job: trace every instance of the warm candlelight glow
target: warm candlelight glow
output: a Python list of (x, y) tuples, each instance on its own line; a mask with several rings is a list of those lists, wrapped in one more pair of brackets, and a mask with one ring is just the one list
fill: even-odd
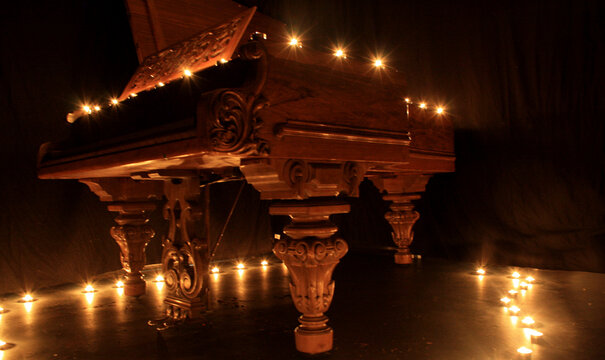
[[(484, 275), (486, 273), (485, 269), (481, 268), (480, 268), (476, 270), (476, 273), (480, 275)], [(407, 99), (406, 100), (407, 102)]]
[(288, 44), (291, 46), (300, 48), (302, 47), (302, 43), (295, 37), (291, 37)]
[(346, 56), (343, 50), (341, 49), (337, 49), (334, 53), (335, 56), (338, 57), (346, 58)]
[(229, 61), (224, 58), (221, 58), (220, 61), (220, 63), (224, 63), (223, 64), (228, 62)]
[(514, 305), (510, 307), (509, 306), (508, 310), (510, 313), (515, 314), (515, 315), (519, 313), (521, 309), (515, 305)]
[(213, 273), (212, 275), (215, 281), (217, 281), (219, 278), (219, 274), (217, 273)]
[(510, 303), (512, 301), (511, 299), (507, 297), (504, 297), (499, 300), (506, 305)]
[(184, 71), (184, 75), (188, 77), (192, 76), (192, 72), (188, 69), (185, 69)]
[(426, 103), (420, 103), (419, 106), (421, 109), (426, 109), (427, 105)]
[(243, 269), (245, 268), (244, 264), (240, 262), (241, 263), (238, 263), (236, 267), (238, 268), (236, 269)]
[(84, 105), (82, 108), (82, 110), (89, 114), (93, 111), (92, 110), (88, 105)]
[(238, 269), (237, 272), (239, 277), (242, 277), (244, 273), (244, 270), (242, 269)]
[(518, 316), (510, 316), (511, 324), (514, 326), (516, 326), (518, 321)]
[(89, 305), (92, 304), (94, 297), (94, 290), (91, 292), (87, 292), (85, 293), (85, 297)]
[(530, 283), (536, 280), (531, 276), (528, 276), (526, 279), (527, 282)]
[(484, 278), (484, 275), (479, 275), (478, 278), (481, 282)]
[(121, 280), (117, 282), (116, 285), (117, 288), (123, 288), (124, 286), (123, 280), (122, 282)]
[(512, 281), (513, 283), (513, 287), (518, 288), (519, 286), (520, 280), (518, 279), (514, 279)]
[(87, 293), (91, 293), (95, 292), (95, 290), (93, 286), (89, 284), (85, 287), (84, 292)]
[(162, 281), (156, 281), (155, 284), (158, 291), (161, 291), (163, 288), (165, 283)]
[(266, 260), (262, 260), (261, 263), (262, 266), (267, 266), (268, 265), (268, 261)]
[(512, 289), (508, 291), (509, 295), (514, 296), (512, 297), (516, 297), (518, 293), (518, 291), (513, 289)]
[(30, 294), (26, 294), (22, 299), (23, 302), (30, 302), (34, 301), (34, 299)]
[(524, 355), (529, 354), (533, 353), (532, 352), (532, 350), (528, 348), (524, 347), (520, 347), (522, 348), (517, 349), (517, 352)]
[(529, 284), (525, 282), (521, 282), (520, 285), (521, 289), (527, 289), (529, 285)]
[(6, 345), (6, 342), (5, 342), (1, 340), (0, 341), (0, 346), (2, 346)]
[(26, 302), (23, 304), (25, 309), (27, 313), (31, 312), (31, 311), (33, 307), (33, 300), (31, 301)]
[(131, 92), (130, 97), (137, 97), (137, 93), (132, 93)]
[(95, 112), (96, 111), (100, 111), (101, 110), (100, 106), (96, 105), (94, 107)]
[(517, 272), (513, 272), (512, 275), (512, 277), (516, 279), (520, 278), (521, 275)]
[(444, 108), (442, 107), (437, 107), (436, 112), (438, 114), (443, 114), (444, 112)]
[(410, 103), (411, 102), (410, 98), (406, 98), (403, 100), (407, 103)]
[(521, 322), (525, 325), (530, 326), (534, 325), (535, 323), (535, 322), (531, 317), (527, 316), (524, 318), (523, 318)]
[(119, 296), (123, 296), (124, 294), (124, 288), (122, 287), (118, 287), (116, 290)]
[(539, 340), (539, 338), (543, 336), (543, 333), (534, 329), (528, 328), (524, 328), (523, 330), (526, 337), (533, 341), (535, 341)]
[(211, 271), (212, 273), (216, 273), (215, 274), (220, 272), (220, 269), (216, 266), (212, 268)]
[(162, 87), (166, 85), (162, 82), (159, 82), (158, 85), (160, 87)]
[(164, 277), (160, 274), (156, 276), (154, 281), (157, 282), (163, 282), (165, 281)]
[(113, 98), (112, 100), (111, 98), (111, 102), (113, 105), (117, 105), (119, 102), (117, 98)]
[(380, 59), (375, 59), (373, 64), (376, 68), (380, 68), (383, 67), (383, 61)]

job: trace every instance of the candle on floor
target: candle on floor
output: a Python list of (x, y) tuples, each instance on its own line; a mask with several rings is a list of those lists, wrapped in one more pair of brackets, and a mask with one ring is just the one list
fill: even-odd
[(476, 271), (477, 274), (480, 275), (485, 275), (486, 273), (485, 269), (481, 268), (478, 268)]
[(520, 286), (521, 289), (526, 290), (528, 289), (529, 285), (527, 282), (521, 282), (519, 286)]
[(123, 288), (124, 286), (124, 285), (123, 281), (117, 281), (115, 287), (118, 288)]
[(514, 315), (517, 315), (520, 311), (521, 309), (515, 305), (512, 306), (508, 308), (508, 312)]
[(534, 327), (532, 326), (536, 323), (535, 322), (530, 316), (527, 316), (523, 318), (521, 322), (524, 324), (524, 327)]
[(25, 302), (27, 303), (35, 301), (35, 300), (32, 296), (31, 294), (26, 294), (26, 295), (22, 297), (21, 302)]
[(512, 280), (513, 286), (514, 288), (518, 288), (520, 283), (520, 280), (518, 279), (514, 279)]
[(83, 291), (85, 293), (91, 293), (95, 292), (95, 290), (93, 286), (89, 284), (88, 284)]
[(525, 328), (524, 331), (525, 336), (530, 339), (532, 343), (535, 343), (539, 341), (539, 340), (543, 335), (543, 333), (534, 329), (529, 328)]
[(163, 275), (160, 274), (156, 276), (154, 281), (157, 282), (164, 282), (165, 280), (163, 276)]
[(220, 269), (216, 266), (214, 266), (211, 270), (212, 273), (215, 274), (219, 273), (220, 271)]
[(245, 266), (244, 264), (240, 262), (240, 263), (237, 264), (236, 268), (241, 270), (242, 269), (246, 268), (245, 267)]
[(268, 265), (268, 261), (266, 260), (262, 260), (261, 263), (262, 266), (267, 266)]
[(531, 358), (532, 350), (528, 348), (524, 347), (520, 347), (522, 348), (517, 349), (517, 351), (521, 359), (529, 359)]
[(511, 297), (516, 298), (518, 294), (518, 291), (516, 290), (512, 289), (508, 291), (508, 293)]
[(499, 300), (506, 306), (512, 301), (511, 299), (507, 297), (504, 297)]
[(512, 277), (516, 279), (520, 278), (521, 275), (517, 272), (516, 271), (512, 273)]

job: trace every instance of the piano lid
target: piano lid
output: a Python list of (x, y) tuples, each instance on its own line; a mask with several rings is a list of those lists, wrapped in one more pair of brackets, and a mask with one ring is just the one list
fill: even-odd
[(172, 81), (213, 66), (222, 60), (230, 60), (242, 38), (257, 8), (253, 7), (228, 20), (207, 29), (188, 39), (171, 46), (145, 58), (134, 74), (118, 99), (120, 101), (124, 100), (133, 94), (152, 89)]

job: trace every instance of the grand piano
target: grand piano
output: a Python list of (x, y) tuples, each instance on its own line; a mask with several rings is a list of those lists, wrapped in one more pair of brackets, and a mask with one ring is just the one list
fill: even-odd
[(127, 6), (141, 64), (119, 97), (88, 105), (67, 115), (71, 134), (66, 140), (42, 144), (39, 154), (38, 173), (41, 179), (77, 179), (88, 186), (117, 215), (110, 233), (120, 247), (122, 264), (126, 274), (125, 295), (138, 296), (145, 294), (145, 283), (140, 272), (145, 264), (145, 247), (155, 233), (148, 214), (159, 207), (170, 227), (163, 241), (162, 268), (168, 291), (165, 301), (167, 318), (178, 321), (200, 317), (207, 306), (210, 248), (208, 232), (208, 185), (237, 179), (246, 181), (260, 192), (261, 199), (271, 201), (270, 215), (288, 215), (292, 221), (274, 241), (273, 252), (289, 269), (291, 297), (301, 315), (294, 335), (298, 351), (316, 354), (332, 349), (333, 332), (324, 313), (328, 310), (334, 293), (333, 270), (348, 249), (346, 239), (340, 238), (329, 216), (350, 212), (347, 197), (357, 197), (360, 180), (371, 179), (391, 205), (387, 217), (397, 249), (394, 261), (403, 265), (413, 262), (409, 247), (413, 239), (412, 227), (419, 217), (412, 201), (419, 199), (432, 174), (454, 171), (453, 128), (448, 116), (407, 93), (402, 75), (387, 66), (335, 54), (315, 51), (287, 38), (286, 25), (231, 1), (217, 0), (195, 3), (181, 1), (127, 0)]

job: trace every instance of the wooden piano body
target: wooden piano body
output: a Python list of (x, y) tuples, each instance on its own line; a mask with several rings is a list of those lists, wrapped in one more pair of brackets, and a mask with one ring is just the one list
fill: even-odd
[[(370, 64), (286, 44), (279, 35), (267, 38), (256, 30), (284, 31), (279, 23), (234, 5), (224, 6), (218, 24), (145, 59), (116, 104), (103, 105), (100, 110), (86, 109), (70, 115), (72, 137), (62, 142), (44, 144), (39, 151), (39, 177), (45, 179), (80, 179), (118, 216), (110, 234), (120, 246), (122, 263), (127, 274), (125, 294), (137, 296), (146, 292), (140, 271), (145, 263), (144, 248), (154, 233), (148, 214), (160, 206), (170, 227), (163, 241), (162, 267), (169, 294), (166, 299), (167, 316), (175, 320), (199, 317), (206, 305), (209, 252), (208, 236), (195, 224), (207, 218), (204, 189), (213, 182), (243, 178), (261, 193), (261, 199), (272, 200), (271, 215), (289, 215), (292, 221), (274, 243), (274, 254), (285, 262), (291, 277), (291, 294), (295, 305), (302, 314), (295, 335), (298, 350), (308, 353), (320, 353), (332, 348), (332, 332), (325, 315), (333, 295), (332, 271), (348, 248), (345, 240), (337, 237), (337, 227), (329, 220), (330, 215), (350, 211), (345, 197), (356, 196), (360, 181), (368, 177), (384, 194), (384, 199), (393, 203), (386, 217), (393, 228), (393, 238), (399, 249), (394, 261), (404, 264), (411, 262), (412, 227), (419, 215), (411, 201), (419, 199), (429, 178), (436, 173), (454, 171), (453, 128), (447, 117), (413, 101), (404, 101), (407, 95), (400, 74), (385, 68), (372, 68)], [(139, 1), (128, 1), (134, 31)]]

